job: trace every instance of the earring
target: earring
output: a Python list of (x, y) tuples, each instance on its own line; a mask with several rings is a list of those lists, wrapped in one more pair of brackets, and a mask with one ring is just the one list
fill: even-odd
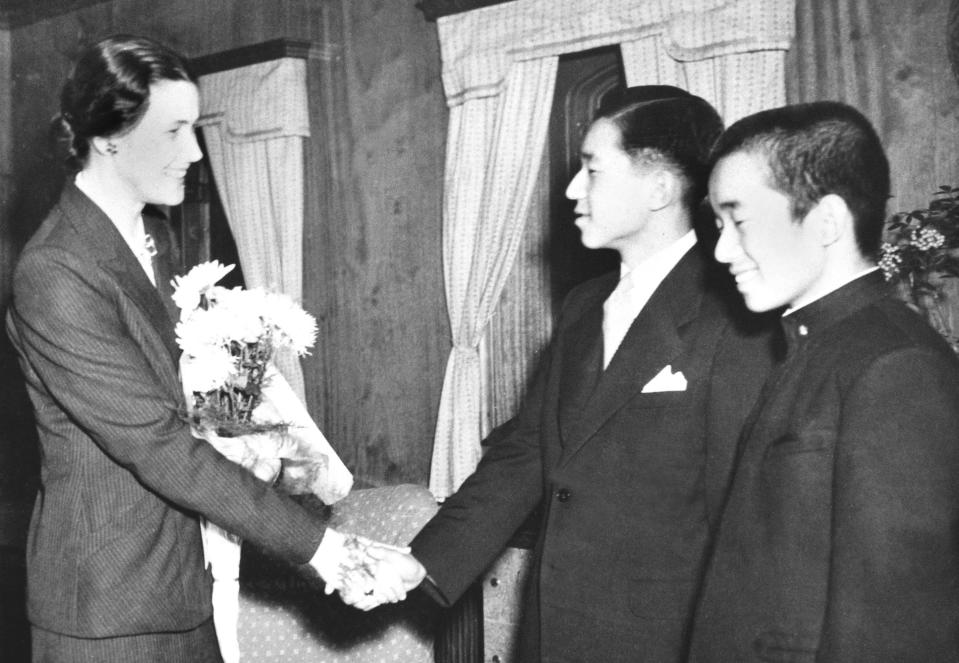
[(106, 152), (112, 156), (117, 154), (118, 150), (116, 145), (112, 142), (108, 142), (106, 148)]

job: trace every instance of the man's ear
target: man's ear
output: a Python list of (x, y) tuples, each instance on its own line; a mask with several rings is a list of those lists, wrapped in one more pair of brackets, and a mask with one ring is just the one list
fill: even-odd
[(841, 196), (834, 194), (827, 194), (820, 199), (807, 215), (803, 223), (810, 223), (815, 224), (816, 230), (823, 246), (829, 246), (854, 233), (852, 213), (845, 201)]
[(665, 208), (678, 200), (681, 193), (681, 183), (676, 174), (663, 168), (655, 168), (647, 174), (649, 187), (650, 186), (649, 204), (651, 211), (657, 211)]

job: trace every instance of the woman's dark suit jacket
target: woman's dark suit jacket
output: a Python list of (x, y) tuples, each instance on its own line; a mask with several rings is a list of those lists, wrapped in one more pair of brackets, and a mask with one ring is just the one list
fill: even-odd
[[(769, 337), (748, 335), (736, 325), (723, 287), (729, 275), (715, 274), (695, 246), (666, 277), (631, 327), (606, 371), (602, 367), (602, 306), (617, 281), (616, 273), (585, 283), (568, 296), (549, 354), (522, 411), (517, 431), (488, 450), (478, 468), (412, 543), (414, 555), (424, 564), (443, 602), (454, 602), (504, 548), (516, 529), (541, 501), (544, 507), (532, 581), (524, 606), (520, 661), (595, 663), (682, 661), (687, 632), (707, 546), (724, 498), (740, 429), (770, 365)], [(644, 387), (668, 365), (685, 376), (685, 390), (643, 393)]]
[[(307, 512), (216, 452), (207, 442), (193, 438), (182, 417), (185, 406), (177, 373), (178, 355), (171, 312), (110, 220), (71, 183), (23, 252), (15, 273), (13, 298), (6, 326), (21, 358), (39, 429), (41, 452), (41, 486), (31, 521), (27, 547), (29, 619), (33, 625), (64, 634), (90, 638), (192, 629), (211, 617), (210, 582), (204, 564), (198, 515), (203, 515), (232, 532), (294, 562), (307, 562), (316, 550), (325, 530)], [(169, 290), (168, 231), (157, 219), (147, 218), (148, 229), (160, 244), (158, 287)]]
[(876, 271), (783, 318), (789, 344), (787, 359), (773, 377), (745, 437), (742, 456), (730, 492), (693, 631), (693, 661), (719, 663), (734, 661), (909, 662), (959, 661), (959, 362), (941, 338), (904, 304), (887, 295), (881, 272)]

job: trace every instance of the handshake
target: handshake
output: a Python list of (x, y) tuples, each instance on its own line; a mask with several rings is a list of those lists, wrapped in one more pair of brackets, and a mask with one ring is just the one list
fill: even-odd
[(325, 581), (327, 594), (338, 591), (343, 602), (365, 612), (386, 603), (394, 603), (405, 599), (408, 592), (418, 586), (426, 576), (426, 570), (410, 553), (410, 549), (377, 542), (355, 535), (347, 535), (332, 529), (327, 529), (316, 553), (309, 563)]

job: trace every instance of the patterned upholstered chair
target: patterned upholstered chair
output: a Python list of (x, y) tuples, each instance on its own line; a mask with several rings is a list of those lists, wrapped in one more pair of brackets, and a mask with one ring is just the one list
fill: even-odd
[[(336, 595), (325, 596), (322, 583), (267, 557), (250, 547), (244, 547), (240, 577), (240, 606), (238, 627), (241, 663), (291, 663), (378, 662), (432, 663), (434, 634), (438, 610), (427, 598), (415, 591), (406, 602), (380, 607), (365, 614), (343, 604)], [(307, 506), (321, 512), (336, 529), (399, 545), (407, 544), (438, 508), (430, 492), (420, 486), (403, 485), (390, 487), (355, 490), (331, 508), (316, 502), (306, 502)]]

